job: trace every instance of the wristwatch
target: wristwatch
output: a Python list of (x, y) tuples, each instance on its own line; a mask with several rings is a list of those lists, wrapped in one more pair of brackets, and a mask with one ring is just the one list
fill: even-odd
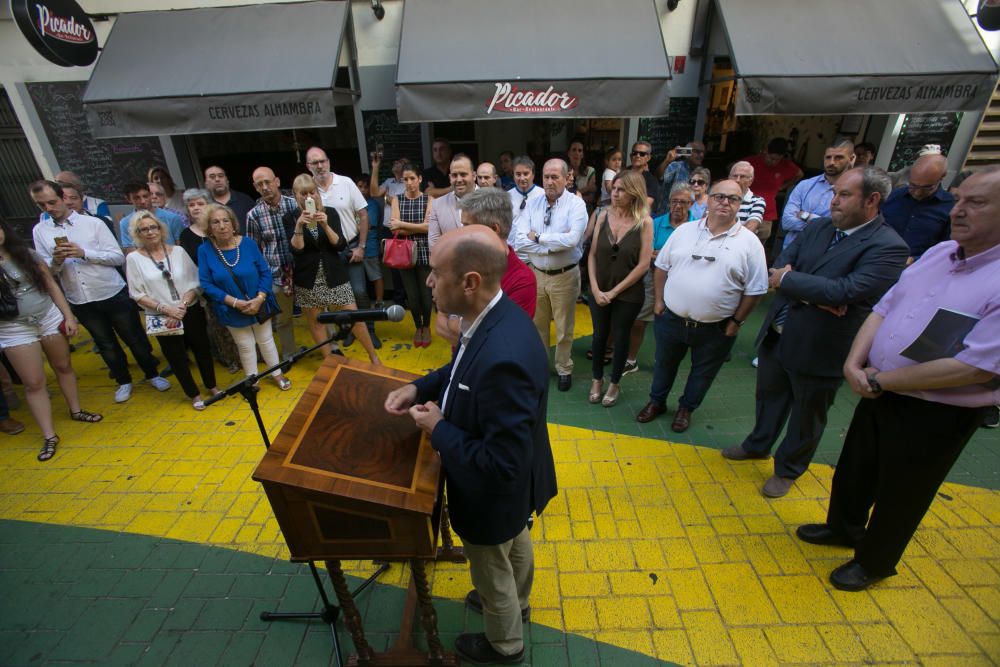
[(883, 388), (877, 380), (878, 371), (867, 376), (867, 380), (870, 387), (873, 393), (877, 394), (882, 392)]
[(730, 317), (730, 320), (735, 323), (738, 327), (742, 327), (744, 325), (745, 321), (746, 320), (740, 320), (734, 317)]

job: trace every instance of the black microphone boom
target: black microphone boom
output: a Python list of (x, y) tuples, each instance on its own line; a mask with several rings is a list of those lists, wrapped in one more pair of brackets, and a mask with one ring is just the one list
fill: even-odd
[(386, 320), (394, 322), (403, 321), (405, 314), (404, 308), (398, 305), (393, 305), (387, 308), (381, 309), (347, 310), (320, 313), (317, 319), (322, 324), (351, 325), (358, 322), (379, 321)]

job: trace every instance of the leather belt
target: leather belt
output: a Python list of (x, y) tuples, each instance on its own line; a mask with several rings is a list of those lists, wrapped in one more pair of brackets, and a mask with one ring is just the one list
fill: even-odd
[(719, 326), (725, 320), (713, 322), (702, 322), (685, 318), (668, 309), (665, 311), (673, 317), (681, 321), (686, 328), (700, 328), (714, 326)]
[(573, 269), (577, 267), (578, 265), (574, 263), (562, 268), (556, 269), (543, 269), (531, 264), (532, 268), (538, 271), (550, 276), (557, 275), (564, 273)]

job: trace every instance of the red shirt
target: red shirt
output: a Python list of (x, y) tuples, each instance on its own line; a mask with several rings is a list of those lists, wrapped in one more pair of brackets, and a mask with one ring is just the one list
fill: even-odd
[(530, 317), (534, 317), (537, 299), (537, 288), (536, 279), (532, 270), (521, 260), (517, 256), (514, 250), (508, 246), (507, 267), (504, 275), (501, 280), (501, 288), (507, 296), (525, 310)]
[(751, 188), (755, 194), (764, 198), (765, 202), (764, 220), (774, 221), (780, 218), (780, 213), (776, 206), (776, 196), (783, 183), (796, 176), (800, 168), (792, 161), (784, 157), (776, 164), (770, 167), (765, 161), (765, 155), (759, 154), (745, 158), (745, 161), (751, 164), (754, 169), (754, 178)]

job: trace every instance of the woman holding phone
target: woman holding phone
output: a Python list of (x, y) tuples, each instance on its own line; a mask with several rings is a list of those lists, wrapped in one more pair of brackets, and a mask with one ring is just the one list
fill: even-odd
[(72, 367), (67, 339), (77, 334), (78, 324), (61, 290), (43, 262), (13, 231), (4, 218), (0, 219), (0, 281), (4, 284), (3, 291), (11, 293), (16, 300), (17, 312), (11, 317), (0, 321), (0, 347), (23, 382), (28, 406), (42, 433), (43, 445), (36, 458), (41, 462), (53, 458), (60, 440), (55, 431), (49, 394), (47, 390), (43, 356), (49, 361), (68, 406), (71, 420), (92, 423), (101, 421), (102, 415), (81, 409), (76, 375)]

